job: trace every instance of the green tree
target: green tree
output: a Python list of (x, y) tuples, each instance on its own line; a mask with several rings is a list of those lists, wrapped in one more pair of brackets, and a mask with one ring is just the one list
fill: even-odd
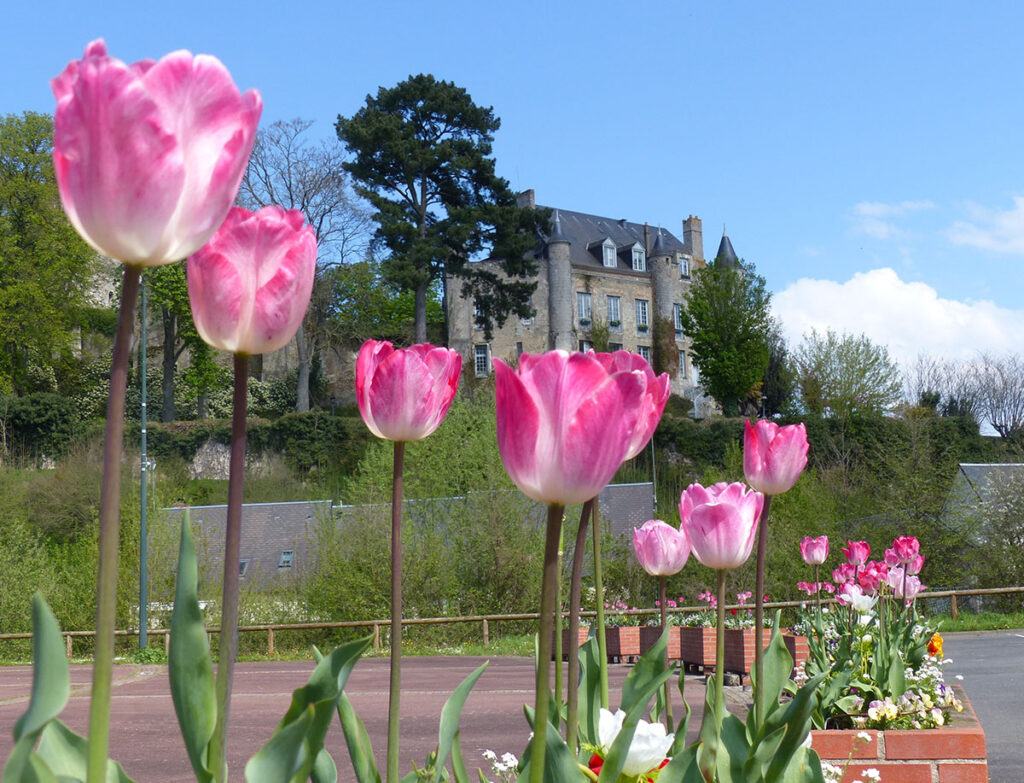
[(895, 407), (902, 398), (902, 376), (899, 368), (891, 358), (885, 346), (877, 345), (864, 335), (838, 334), (830, 329), (822, 335), (813, 329), (804, 339), (794, 357), (797, 370), (802, 405), (812, 414), (845, 417), (853, 415), (878, 415)]
[(761, 388), (762, 413), (767, 417), (790, 412), (796, 389), (796, 376), (788, 347), (781, 331), (781, 323), (774, 321), (768, 337), (769, 345), (769, 358)]
[(741, 413), (741, 407), (764, 377), (769, 360), (769, 337), (772, 325), (769, 309), (770, 297), (763, 277), (757, 275), (753, 265), (742, 262), (732, 265), (717, 261), (695, 273), (693, 284), (685, 296), (681, 317), (683, 328), (692, 341), (691, 356), (699, 370), (701, 383), (727, 414)]
[(328, 340), (327, 321), (333, 296), (331, 285), (336, 277), (330, 272), (340, 264), (360, 258), (365, 254), (371, 233), (369, 216), (352, 194), (343, 166), (343, 150), (337, 140), (313, 142), (307, 134), (313, 122), (300, 119), (279, 121), (259, 131), (238, 196), (239, 203), (253, 210), (272, 204), (302, 211), (315, 232), (318, 246), (318, 265), (310, 307), (296, 338), (298, 365), (298, 388), (296, 406), (298, 412), (309, 411), (311, 402), (311, 381), (315, 361)]
[[(465, 89), (424, 74), (412, 76), (391, 89), (380, 88), (376, 96), (367, 96), (365, 106), (350, 118), (338, 117), (337, 133), (355, 158), (344, 164), (357, 183), (358, 192), (375, 207), (376, 241), (391, 253), (381, 265), (386, 279), (403, 291), (414, 292), (414, 340), (426, 340), (427, 298), (431, 286), (451, 275), (462, 280), (462, 295), (473, 297), (482, 315), (479, 325), (489, 334), (494, 322), (502, 325), (510, 313), (523, 317), (532, 315), (529, 300), (536, 284), (529, 279), (537, 273), (536, 263), (527, 254), (535, 245), (538, 231), (546, 228), (547, 211), (519, 208), (506, 180), (496, 176), (491, 142), (501, 123), (490, 108), (478, 107)], [(503, 274), (470, 262), (486, 254), (500, 260)]]
[[(87, 297), (97, 266), (96, 255), (71, 227), (61, 206), (52, 163), (53, 121), (49, 115), (28, 112), (0, 117), (0, 391), (27, 393), (39, 387), (32, 377), (53, 377), (62, 384), (64, 370), (76, 364), (73, 348), (73, 333), (89, 316)], [(38, 390), (52, 391), (49, 381)]]

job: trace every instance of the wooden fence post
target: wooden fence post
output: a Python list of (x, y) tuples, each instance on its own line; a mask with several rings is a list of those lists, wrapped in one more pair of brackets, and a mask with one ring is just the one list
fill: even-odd
[(375, 623), (372, 625), (373, 631), (373, 649), (379, 651), (381, 646), (380, 641), (380, 631), (379, 624)]
[(275, 653), (275, 642), (274, 631), (273, 627), (268, 628), (267, 650), (267, 654), (271, 655)]
[(165, 654), (169, 655), (171, 635), (169, 629), (164, 635), (164, 640)]
[(483, 632), (483, 647), (489, 647), (489, 628), (488, 621), (485, 617), (482, 622)]
[(956, 593), (951, 596), (951, 613), (953, 621), (956, 621), (958, 618), (958, 606)]
[(65, 634), (66, 652), (67, 657), (70, 661), (72, 658), (72, 636), (69, 634)]

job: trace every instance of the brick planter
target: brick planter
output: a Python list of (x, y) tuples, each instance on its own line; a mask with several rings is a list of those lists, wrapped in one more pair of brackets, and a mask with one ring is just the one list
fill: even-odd
[[(739, 629), (727, 629), (725, 631), (725, 648), (723, 664), (725, 671), (746, 675), (753, 669), (755, 657), (755, 632), (753, 628)], [(771, 639), (772, 630), (765, 628), (762, 632), (763, 643), (762, 649), (768, 646)]]
[[(562, 628), (562, 656), (563, 660), (568, 660), (568, 657), (573, 648), (571, 642), (571, 630), (568, 628)], [(590, 627), (585, 625), (579, 625), (578, 632), (577, 647), (584, 645), (588, 640), (590, 631)]]
[(715, 628), (680, 626), (681, 648), (681, 657), (684, 664), (688, 667), (714, 667), (716, 662), (716, 647)]
[(606, 650), (609, 661), (616, 662), (626, 662), (630, 660), (634, 661), (640, 656), (640, 634), (641, 628), (638, 626), (606, 627)]
[(786, 646), (787, 650), (794, 659), (794, 670), (805, 663), (809, 654), (808, 640), (806, 636), (798, 636), (790, 634), (783, 634), (783, 639)]
[[(642, 655), (652, 648), (662, 636), (662, 627), (642, 626), (640, 629), (640, 654)], [(678, 660), (681, 656), (680, 627), (670, 625), (667, 650), (667, 658), (670, 660)]]
[(986, 742), (984, 732), (962, 689), (958, 686), (953, 686), (964, 707), (963, 712), (953, 714), (950, 724), (940, 728), (916, 731), (906, 730), (868, 731), (871, 742), (856, 741), (857, 730), (812, 730), (812, 746), (824, 762), (843, 766), (853, 750), (853, 757), (843, 777), (843, 783), (864, 778), (863, 771), (872, 767), (879, 770), (883, 782), (918, 783), (988, 783)]

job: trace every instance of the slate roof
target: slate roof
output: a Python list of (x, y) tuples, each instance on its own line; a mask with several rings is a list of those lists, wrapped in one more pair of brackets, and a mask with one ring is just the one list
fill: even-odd
[[(557, 209), (562, 236), (570, 242), (570, 261), (573, 266), (607, 269), (603, 265), (601, 253), (601, 243), (608, 237), (615, 243), (617, 250), (617, 270), (637, 274), (646, 274), (633, 272), (631, 248), (637, 243), (644, 247), (644, 224), (561, 209)], [(683, 242), (662, 227), (662, 240), (666, 253), (683, 252)], [(654, 243), (658, 230), (658, 226), (648, 226), (650, 242)]]
[(723, 229), (723, 235), (717, 252), (715, 258), (716, 261), (720, 260), (724, 262), (727, 267), (734, 267), (738, 260), (738, 257), (726, 232)]

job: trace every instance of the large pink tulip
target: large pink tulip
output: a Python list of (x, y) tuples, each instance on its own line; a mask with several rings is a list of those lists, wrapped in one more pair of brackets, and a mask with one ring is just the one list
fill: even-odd
[(618, 470), (630, 447), (645, 388), (644, 374), (636, 372), (610, 372), (593, 356), (556, 350), (538, 355), (523, 354), (515, 371), (499, 359), (494, 359), (498, 448), (507, 472), (524, 495), (546, 504), (572, 505), (596, 497)]
[(689, 536), (693, 554), (703, 565), (716, 570), (734, 569), (743, 564), (751, 554), (765, 497), (738, 482), (730, 484), (722, 482), (708, 488), (695, 484), (690, 485), (682, 494), (679, 508), (682, 526)]
[(745, 478), (752, 488), (767, 495), (779, 495), (791, 489), (803, 471), (807, 463), (808, 444), (805, 427), (802, 423), (797, 425), (780, 426), (767, 420), (758, 420), (753, 426), (748, 419), (745, 425), (743, 460)]
[(639, 529), (634, 529), (633, 544), (638, 561), (647, 573), (653, 576), (670, 576), (679, 572), (685, 565), (690, 553), (690, 544), (685, 530), (677, 529), (660, 520), (648, 520)]
[(901, 564), (905, 564), (909, 563), (919, 555), (920, 546), (919, 541), (916, 537), (910, 536), (900, 536), (893, 541), (893, 549), (898, 557)]
[(646, 388), (641, 403), (641, 407), (625, 459), (631, 459), (636, 456), (646, 447), (658, 425), (671, 391), (671, 382), (668, 373), (656, 375), (647, 360), (638, 354), (621, 350), (613, 353), (598, 353), (594, 354), (609, 373), (637, 371), (643, 373), (646, 380)]
[(847, 559), (848, 563), (857, 566), (865, 564), (870, 556), (870, 545), (865, 541), (853, 541), (847, 540), (847, 547), (843, 547), (842, 550)]
[(801, 555), (805, 563), (809, 565), (822, 565), (826, 560), (829, 553), (829, 541), (827, 536), (813, 537), (807, 536), (802, 540), (800, 545)]
[(233, 208), (213, 238), (189, 259), (187, 269), (189, 293), (194, 323), (201, 337), (212, 346), (236, 353), (254, 355), (273, 351), (284, 346), (296, 334), (309, 304), (316, 267), (317, 245), (314, 231), (301, 212), (273, 206), (264, 208), (255, 213), (238, 207)]
[(169, 54), (157, 62), (143, 61), (130, 65), (108, 56), (103, 40), (89, 43), (82, 60), (72, 62), (50, 83), (57, 101), (54, 123), (54, 163), (62, 204), (72, 224), (95, 250), (131, 265), (154, 266), (182, 260), (200, 248), (221, 224), (233, 203), (251, 151), (263, 104), (256, 90), (240, 94), (227, 70), (215, 57), (180, 51)]
[(395, 349), (390, 342), (367, 340), (359, 351), (356, 367), (356, 389), (359, 411), (368, 428), (378, 437), (398, 442), (422, 440), (434, 432), (444, 419), (455, 396), (461, 371), (462, 359), (458, 352), (424, 343), (404, 349)]

